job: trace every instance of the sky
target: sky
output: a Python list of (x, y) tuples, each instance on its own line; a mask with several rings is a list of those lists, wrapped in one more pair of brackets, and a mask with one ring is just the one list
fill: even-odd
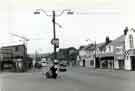
[[(130, 29), (135, 27), (135, 12), (133, 12), (135, 5), (134, 6), (135, 1), (133, 0), (0, 0), (0, 27), (1, 31), (0, 36), (0, 46), (13, 45), (18, 44), (22, 44), (23, 42), (21, 38), (11, 35), (11, 33), (26, 37), (27, 38), (31, 40), (27, 42), (28, 52), (29, 53), (35, 53), (33, 52), (37, 51), (40, 53), (44, 53), (53, 52), (53, 46), (50, 42), (53, 37), (53, 31), (52, 18), (51, 18), (47, 16), (42, 12), (38, 15), (34, 15), (33, 12), (37, 9), (43, 9), (47, 14), (52, 15), (52, 10), (56, 10), (56, 15), (60, 14), (63, 10), (68, 9), (69, 9), (75, 13), (73, 15), (69, 15), (64, 12), (61, 16), (57, 17), (56, 18), (56, 22), (62, 26), (62, 28), (60, 28), (56, 23), (56, 33), (57, 39), (58, 37), (60, 41), (59, 47), (61, 48), (65, 48), (73, 46), (77, 48), (81, 45), (86, 45), (95, 41), (98, 43), (103, 42), (105, 41), (105, 37), (108, 36), (113, 40), (123, 34), (123, 30), (127, 25)], [(89, 38), (89, 41), (85, 41), (88, 40)]]

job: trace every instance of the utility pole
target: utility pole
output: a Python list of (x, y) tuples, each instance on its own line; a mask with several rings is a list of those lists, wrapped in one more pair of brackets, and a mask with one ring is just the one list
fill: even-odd
[(59, 46), (59, 39), (57, 38), (56, 37), (55, 24), (57, 24), (61, 29), (61, 25), (59, 25), (59, 24), (55, 22), (55, 17), (60, 16), (66, 11), (68, 15), (69, 13), (70, 15), (74, 14), (71, 10), (65, 9), (59, 12), (61, 13), (56, 15), (55, 12), (55, 10), (52, 11), (52, 15), (47, 14), (47, 11), (46, 11), (42, 9), (35, 9), (37, 10), (33, 13), (36, 14), (40, 14), (40, 10), (41, 11), (47, 16), (52, 18), (53, 28), (53, 39), (51, 40), (51, 44), (53, 44), (54, 48), (54, 60), (58, 59), (57, 58), (57, 54), (56, 50)]
[(96, 40), (95, 42), (95, 61), (94, 65), (95, 63), (95, 69), (96, 67), (96, 46), (97, 48), (96, 44)]
[[(56, 36), (55, 25), (55, 11), (52, 11), (53, 17), (52, 21), (53, 23), (53, 39), (56, 40)], [(57, 50), (56, 45), (56, 44), (54, 44), (54, 59), (57, 59), (56, 48)]]

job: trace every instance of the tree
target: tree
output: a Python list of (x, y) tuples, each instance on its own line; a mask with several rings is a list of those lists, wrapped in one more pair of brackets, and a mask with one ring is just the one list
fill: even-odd
[(78, 50), (76, 48), (72, 47), (68, 48), (68, 61), (74, 64), (76, 64), (77, 54), (78, 56)]
[(57, 57), (59, 60), (63, 60), (67, 61), (68, 65), (69, 63), (74, 61), (75, 64), (76, 62), (75, 63), (78, 53), (77, 49), (73, 47), (70, 47), (68, 48), (59, 49), (59, 53), (58, 51), (57, 55), (58, 53)]

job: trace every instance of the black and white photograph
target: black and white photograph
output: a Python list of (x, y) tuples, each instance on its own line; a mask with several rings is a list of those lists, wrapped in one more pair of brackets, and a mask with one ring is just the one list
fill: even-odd
[(135, 10), (135, 0), (0, 0), (0, 91), (135, 91)]

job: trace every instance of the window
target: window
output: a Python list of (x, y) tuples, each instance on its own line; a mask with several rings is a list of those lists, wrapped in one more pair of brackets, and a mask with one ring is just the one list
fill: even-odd
[(94, 64), (94, 60), (91, 60), (90, 63), (91, 66), (95, 65)]
[(111, 52), (111, 46), (109, 46), (109, 52)]
[(130, 48), (134, 48), (133, 37), (134, 36), (130, 34), (129, 37)]
[(111, 52), (113, 52), (114, 48), (115, 47), (111, 46)]
[(15, 49), (16, 53), (18, 50), (18, 46), (16, 46)]

